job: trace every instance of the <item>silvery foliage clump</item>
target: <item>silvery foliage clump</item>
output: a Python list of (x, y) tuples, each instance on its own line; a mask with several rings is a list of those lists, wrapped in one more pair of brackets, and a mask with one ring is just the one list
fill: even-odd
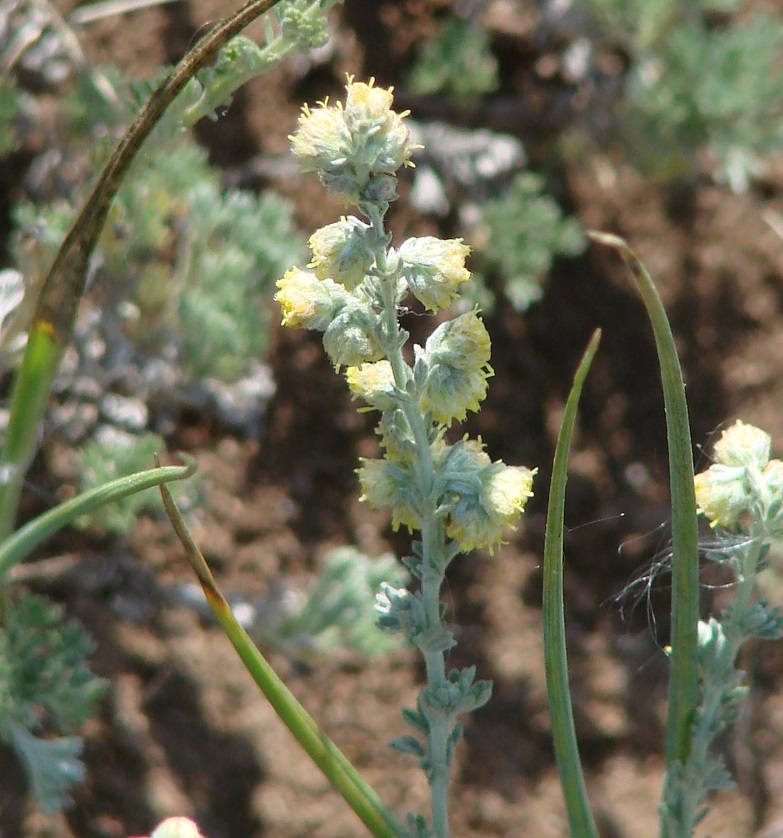
[(408, 76), (408, 86), (413, 93), (424, 95), (444, 93), (458, 100), (473, 100), (482, 95), (496, 90), (499, 85), (499, 63), (491, 52), (489, 35), (477, 19), (478, 4), (473, 4), (472, 14), (462, 17), (454, 15), (447, 18), (437, 35), (420, 46), (416, 60)]
[(476, 303), (485, 311), (493, 309), (496, 303), (493, 287), (519, 312), (524, 312), (544, 295), (546, 277), (557, 256), (574, 257), (584, 250), (586, 243), (581, 225), (575, 217), (567, 217), (549, 190), (546, 178), (528, 169), (523, 145), (518, 138), (484, 129), (467, 130), (436, 122), (424, 124), (411, 121), (411, 135), (424, 149), (414, 171), (410, 200), (421, 213), (444, 217), (453, 211), (457, 215), (459, 228), (473, 242), (475, 267), (462, 292), (460, 303), (464, 308)]
[(704, 551), (708, 559), (729, 570), (733, 579), (733, 599), (720, 614), (699, 623), (700, 700), (693, 724), (691, 753), (687, 762), (670, 775), (661, 806), (663, 822), (670, 835), (689, 835), (707, 812), (705, 801), (710, 792), (731, 787), (733, 783), (723, 759), (713, 748), (716, 736), (735, 720), (748, 689), (744, 682), (745, 673), (737, 668), (737, 657), (743, 645), (751, 639), (771, 640), (783, 638), (783, 614), (779, 606), (771, 606), (759, 593), (760, 575), (775, 569), (767, 566), (770, 548), (783, 537), (783, 461), (771, 458), (771, 437), (761, 429), (738, 421), (724, 431), (714, 448), (714, 462), (707, 470), (696, 475), (696, 497), (700, 513), (708, 520), (715, 534), (714, 542)]
[[(106, 281), (105, 332), (87, 312), (87, 332), (78, 335), (59, 384), (72, 373), (76, 431), (66, 432), (66, 438), (84, 440), (98, 427), (142, 433), (147, 416), (145, 402), (127, 394), (149, 373), (152, 391), (174, 390), (186, 377), (209, 376), (225, 387), (257, 373), (267, 331), (259, 326), (259, 311), (270, 295), (270, 282), (288, 263), (297, 242), (289, 207), (277, 197), (223, 189), (217, 174), (206, 165), (206, 155), (184, 137), (184, 130), (202, 116), (213, 117), (238, 86), (297, 49), (308, 48), (327, 39), (324, 12), (333, 2), (285, 0), (265, 23), (266, 43), (262, 48), (241, 36), (228, 43), (212, 66), (190, 82), (164, 116), (117, 196), (89, 267), (89, 279)], [(37, 300), (36, 280), (46, 273), (96, 172), (152, 90), (151, 85), (126, 85), (117, 71), (104, 73), (87, 64), (72, 31), (50, 4), (0, 0), (0, 100), (11, 105), (0, 117), (0, 144), (6, 152), (24, 145), (24, 118), (36, 122), (35, 101), (4, 79), (19, 70), (18, 84), (38, 70), (49, 70), (41, 82), (48, 87), (74, 76), (74, 90), (56, 100), (62, 107), (56, 132), (44, 137), (52, 145), (32, 163), (24, 185), (31, 200), (15, 207), (14, 269), (2, 275), (0, 361), (7, 369), (18, 359)], [(14, 749), (24, 769), (37, 807), (49, 813), (69, 806), (73, 789), (84, 777), (79, 730), (95, 712), (103, 686), (86, 665), (93, 645), (83, 630), (57, 605), (13, 587), (4, 577), (0, 611), (0, 740)], [(77, 367), (85, 359), (92, 364), (90, 375), (79, 375)], [(118, 381), (118, 371), (131, 369), (130, 380)], [(107, 467), (112, 453), (95, 467)], [(226, 406), (239, 399), (228, 393)], [(218, 386), (215, 398), (227, 396)]]
[[(398, 584), (407, 580), (407, 574), (401, 571), (395, 557), (389, 553), (371, 558), (355, 548), (345, 545), (329, 551), (317, 566), (316, 575), (307, 588), (284, 576), (273, 578), (261, 594), (252, 598), (241, 592), (228, 592), (226, 596), (235, 618), (256, 642), (284, 654), (295, 666), (308, 666), (329, 657), (353, 655), (372, 657), (383, 655), (400, 648), (400, 637), (379, 630), (372, 598), (379, 586), (393, 580)], [(197, 584), (177, 585), (167, 593), (171, 601), (193, 608), (206, 620), (214, 617), (202, 590)]]
[(308, 241), (312, 259), (305, 268), (293, 267), (279, 280), (276, 298), (282, 307), (284, 326), (322, 332), (324, 349), (337, 370), (344, 368), (350, 393), (381, 416), (377, 429), (384, 457), (362, 459), (358, 474), (364, 501), (374, 508), (391, 507), (393, 528), (405, 527), (415, 535), (411, 554), (402, 560), (420, 586), (416, 591), (385, 583), (377, 596), (380, 626), (388, 631), (401, 633), (424, 657), (427, 679), (415, 707), (402, 714), (414, 733), (395, 740), (392, 746), (417, 758), (431, 785), (432, 823), (417, 815), (409, 819), (410, 835), (448, 835), (447, 787), (454, 750), (462, 731), (459, 716), (482, 706), (490, 697), (491, 683), (477, 680), (475, 666), (446, 672), (445, 655), (457, 642), (446, 622), (440, 591), (449, 563), (460, 553), (479, 548), (494, 549), (523, 510), (531, 489), (534, 471), (490, 460), (480, 439), (463, 438), (450, 444), (445, 435), (454, 420), (463, 421), (468, 411), (476, 411), (487, 394), (491, 340), (475, 308), (441, 321), (423, 345), (408, 346), (409, 335), (398, 321), (402, 309), (412, 298), (431, 313), (440, 312), (455, 302), (470, 273), (464, 265), (469, 249), (460, 239), (410, 238), (395, 248), (384, 221), (391, 202), (397, 198), (397, 171), (409, 163), (415, 148), (403, 115), (392, 110), (392, 91), (349, 80), (345, 104), (304, 107), (291, 147), (303, 170), (317, 173), (324, 187), (348, 206), (355, 207), (361, 217), (349, 215), (315, 232)]
[[(166, 451), (167, 446), (160, 434), (145, 431), (130, 433), (114, 425), (105, 424), (99, 426), (94, 436), (87, 444), (80, 446), (76, 454), (76, 464), (81, 492), (95, 489), (115, 479), (152, 467), (156, 457)], [(162, 511), (162, 503), (159, 490), (153, 488), (133, 494), (100, 508), (76, 521), (76, 526), (118, 536), (131, 531), (141, 511)], [(173, 486), (172, 491), (180, 506), (189, 511), (196, 507), (199, 496), (199, 482), (190, 480), (178, 486)]]
[[(769, 157), (783, 149), (783, 76), (779, 71), (780, 50), (783, 43), (783, 17), (766, 13), (738, 16), (739, 0), (698, 0), (688, 4), (673, 0), (591, 0), (582, 4), (551, 4), (546, 24), (566, 33), (583, 54), (584, 78), (591, 92), (590, 117), (604, 138), (622, 144), (631, 163), (664, 180), (691, 180), (707, 173), (737, 192), (746, 192), (754, 179), (764, 172)], [(606, 71), (607, 36), (615, 40), (615, 52), (628, 66), (611, 74)]]
[(95, 712), (106, 685), (89, 671), (86, 661), (93, 648), (93, 643), (79, 624), (66, 618), (63, 608), (38, 595), (24, 593), (6, 602), (0, 632), (0, 741), (12, 747), (18, 756), (37, 804), (45, 812), (55, 812), (71, 803), (71, 788), (83, 779), (85, 770), (80, 758), (83, 742), (76, 733)]

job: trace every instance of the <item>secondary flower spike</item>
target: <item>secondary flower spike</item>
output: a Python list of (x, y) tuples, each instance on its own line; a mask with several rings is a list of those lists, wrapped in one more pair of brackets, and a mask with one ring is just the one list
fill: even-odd
[(714, 446), (715, 463), (706, 470), (695, 476), (695, 490), (698, 509), (709, 520), (712, 527), (720, 526), (732, 529), (744, 513), (751, 512), (760, 520), (764, 520), (773, 504), (779, 502), (783, 485), (783, 462), (771, 458), (771, 437), (761, 429), (739, 421), (722, 432), (720, 440)]

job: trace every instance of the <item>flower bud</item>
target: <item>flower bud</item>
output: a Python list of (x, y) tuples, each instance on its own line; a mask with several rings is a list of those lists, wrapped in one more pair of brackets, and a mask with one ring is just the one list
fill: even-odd
[(724, 430), (719, 441), (714, 445), (714, 456), (717, 463), (728, 466), (744, 466), (753, 465), (763, 469), (769, 461), (771, 450), (771, 438), (769, 434), (754, 426), (738, 421), (735, 424)]
[(288, 270), (277, 283), (278, 290), (274, 298), (281, 306), (283, 314), (282, 325), (291, 328), (303, 328), (321, 331), (325, 330), (337, 315), (352, 299), (346, 289), (329, 279), (319, 280), (314, 273), (294, 267)]
[(430, 336), (420, 357), (426, 364), (428, 372), (425, 385), (422, 390), (420, 401), (421, 410), (429, 411), (436, 422), (448, 425), (453, 419), (464, 420), (467, 410), (477, 411), (487, 392), (487, 378), (493, 373), (489, 363), (491, 351), (490, 338), (482, 322), (475, 312), (471, 311), (440, 325)]
[(398, 398), (391, 365), (388, 361), (383, 360), (376, 363), (371, 363), (350, 367), (346, 372), (347, 383), (353, 395), (362, 398), (372, 407), (380, 411), (389, 411), (394, 410), (398, 403)]
[(470, 273), (465, 266), (465, 260), (470, 251), (469, 247), (463, 244), (463, 239), (442, 240), (430, 236), (407, 239), (399, 249), (399, 256), (402, 260), (404, 276), (411, 291), (426, 308), (433, 311), (449, 306), (458, 295), (458, 286), (469, 279)]
[(375, 598), (375, 609), (378, 614), (378, 620), (377, 624), (382, 630), (391, 632), (404, 631), (409, 622), (408, 617), (413, 596), (407, 589), (395, 587), (386, 582), (381, 582), (378, 593)]
[(324, 332), (323, 343), (325, 349), (336, 369), (345, 366), (358, 366), (365, 363), (378, 361), (385, 353), (377, 337), (379, 330), (378, 316), (368, 308), (354, 300), (350, 305), (345, 306), (342, 310), (331, 322)]
[(416, 445), (407, 421), (401, 409), (384, 411), (376, 428), (376, 432), (380, 437), (380, 443), (385, 453), (385, 458), (390, 461), (401, 465), (412, 463), (416, 456)]
[(360, 199), (375, 204), (391, 203), (398, 198), (397, 185), (397, 180), (396, 176), (387, 174), (371, 175), (360, 194)]
[(373, 459), (361, 458), (361, 466), (357, 471), (362, 492), (360, 500), (365, 502), (372, 508), (392, 507), (392, 525), (395, 532), (402, 524), (410, 531), (420, 529), (421, 523), (417, 510), (422, 507), (415, 496), (415, 477), (409, 468), (394, 464), (384, 459)]
[(740, 515), (748, 509), (752, 501), (751, 494), (744, 478), (746, 472), (743, 468), (715, 464), (706, 471), (695, 475), (694, 484), (698, 511), (708, 519), (712, 527), (720, 526), (730, 528), (735, 525)]
[(325, 100), (316, 111), (305, 107), (300, 117), (298, 131), (291, 137), (293, 154), (299, 159), (303, 171), (317, 171), (326, 189), (348, 203), (356, 204), (360, 199), (389, 201), (396, 197), (396, 184), (389, 182), (401, 165), (407, 164), (415, 146), (403, 121), (408, 112), (398, 114), (391, 110), (392, 89), (374, 88), (372, 79), (369, 84), (355, 83), (349, 80), (345, 109), (340, 104), (331, 108)]
[(524, 509), (527, 499), (532, 496), (532, 483), (535, 472), (523, 467), (505, 465), (501, 460), (485, 466), (478, 471), (475, 488), (471, 489), (463, 481), (451, 486), (458, 489), (454, 494), (446, 525), (446, 532), (464, 552), (479, 548), (493, 548), (501, 543), (504, 530), (513, 527), (514, 522)]

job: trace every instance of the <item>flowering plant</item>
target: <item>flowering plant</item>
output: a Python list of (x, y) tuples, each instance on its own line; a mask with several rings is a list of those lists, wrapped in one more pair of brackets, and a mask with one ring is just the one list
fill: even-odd
[[(449, 564), (459, 553), (499, 545), (530, 497), (534, 470), (491, 460), (481, 440), (465, 437), (452, 444), (445, 437), (452, 423), (479, 409), (491, 375), (489, 335), (477, 311), (471, 310), (438, 324), (423, 346), (413, 345), (411, 356), (405, 357), (409, 335), (398, 322), (401, 307), (410, 294), (429, 312), (436, 313), (452, 304), (470, 273), (464, 264), (470, 249), (459, 239), (411, 238), (394, 249), (383, 219), (396, 196), (396, 172), (408, 164), (415, 148), (404, 121), (406, 114), (392, 111), (393, 91), (348, 79), (346, 105), (305, 107), (291, 145), (304, 171), (316, 172), (325, 188), (366, 220), (350, 215), (315, 232), (309, 242), (312, 259), (307, 268), (291, 268), (278, 283), (277, 300), (282, 308), (284, 326), (322, 331), (324, 348), (336, 369), (344, 368), (351, 393), (381, 415), (377, 428), (384, 457), (362, 460), (358, 473), (364, 499), (371, 507), (391, 506), (394, 529), (404, 526), (415, 535), (412, 554), (403, 561), (421, 586), (416, 593), (384, 584), (376, 600), (382, 628), (403, 634), (424, 656), (427, 678), (414, 710), (405, 710), (404, 719), (424, 740), (410, 734), (396, 739), (391, 745), (418, 758), (431, 786), (433, 835), (448, 835), (446, 792), (452, 754), (462, 729), (457, 717), (482, 706), (490, 697), (491, 683), (475, 680), (475, 667), (446, 672), (445, 653), (457, 643), (446, 623), (439, 593)], [(430, 834), (425, 818), (408, 816), (412, 834)]]
[(687, 761), (667, 778), (661, 810), (663, 825), (670, 835), (690, 835), (706, 812), (705, 799), (710, 792), (733, 787), (733, 782), (722, 757), (712, 749), (716, 736), (735, 719), (748, 690), (743, 683), (744, 674), (736, 665), (741, 647), (751, 639), (780, 639), (783, 635), (783, 615), (779, 607), (772, 607), (758, 595), (759, 575), (764, 568), (771, 545), (783, 536), (783, 461), (771, 458), (771, 437), (759, 428), (738, 421), (724, 431), (714, 447), (714, 464), (695, 476), (695, 492), (699, 511), (709, 522), (716, 535), (714, 543), (704, 552), (708, 559), (728, 569), (733, 581), (733, 600), (719, 615), (698, 621), (699, 700), (692, 726), (692, 747)]

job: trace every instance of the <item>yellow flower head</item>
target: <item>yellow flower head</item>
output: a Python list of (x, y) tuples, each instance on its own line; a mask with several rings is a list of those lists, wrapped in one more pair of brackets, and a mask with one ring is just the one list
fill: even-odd
[(289, 136), (292, 152), (298, 160), (303, 171), (319, 171), (338, 157), (346, 141), (348, 132), (341, 106), (329, 107), (327, 99), (320, 103), (318, 108), (311, 110), (307, 105), (303, 106), (299, 119), (299, 127), (295, 134)]
[(313, 258), (308, 267), (313, 268), (319, 279), (331, 278), (343, 285), (349, 290), (354, 290), (364, 279), (370, 267), (370, 258), (364, 245), (361, 232), (368, 227), (358, 219), (351, 216), (317, 230), (310, 238), (309, 245)]
[(346, 377), (349, 388), (354, 396), (361, 398), (374, 408), (381, 411), (393, 410), (397, 405), (397, 401), (394, 396), (395, 390), (394, 378), (391, 365), (388, 361), (383, 360), (376, 363), (363, 364), (359, 366), (349, 367), (346, 372)]
[(491, 341), (488, 333), (476, 312), (471, 311), (441, 325), (431, 335), (421, 356), (427, 365), (428, 371), (425, 385), (421, 391), (420, 406), (422, 410), (429, 411), (436, 422), (448, 425), (453, 419), (464, 420), (467, 410), (477, 411), (487, 392), (488, 387), (487, 380), (493, 373), (489, 363), (491, 352)]
[(532, 485), (535, 472), (525, 467), (515, 466), (507, 466), (494, 473), (488, 482), (487, 491), (488, 506), (494, 510), (509, 525), (523, 511), (527, 501), (532, 495)]
[(361, 458), (361, 466), (357, 471), (362, 492), (359, 500), (366, 502), (372, 508), (381, 508), (387, 506), (392, 507), (392, 525), (395, 532), (402, 524), (410, 531), (420, 528), (421, 522), (416, 509), (418, 505), (412, 497), (414, 481), (413, 475), (406, 469), (382, 459), (373, 459)]
[(712, 527), (734, 528), (743, 514), (748, 513), (754, 518), (765, 518), (770, 505), (780, 498), (783, 473), (783, 463), (777, 460), (770, 460), (771, 438), (766, 432), (754, 426), (738, 421), (724, 431), (714, 447), (715, 463), (705, 471), (696, 475), (694, 481), (698, 511), (708, 519)]
[(481, 548), (492, 549), (502, 543), (504, 531), (508, 528), (514, 529), (514, 523), (523, 510), (528, 498), (532, 496), (532, 484), (535, 471), (522, 467), (506, 466), (501, 460), (482, 468), (477, 474), (477, 478), (472, 485), (468, 481), (460, 485), (446, 524), (446, 532), (464, 552)]
[(345, 110), (349, 117), (358, 120), (370, 120), (374, 122), (382, 122), (386, 120), (390, 112), (393, 101), (393, 87), (388, 89), (374, 87), (374, 78), (371, 78), (369, 83), (353, 82), (350, 77), (346, 89), (347, 93)]
[(321, 331), (326, 329), (340, 310), (347, 304), (350, 298), (345, 289), (330, 280), (319, 280), (314, 273), (294, 267), (288, 270), (277, 283), (278, 291), (274, 298), (282, 307), (282, 325), (291, 328), (300, 328), (313, 329)]
[(412, 293), (429, 311), (436, 311), (449, 306), (458, 295), (458, 287), (470, 278), (470, 273), (465, 266), (465, 261), (471, 249), (460, 239), (443, 240), (428, 236), (406, 240), (399, 249), (399, 256), (401, 260), (406, 281)]
[(723, 432), (720, 439), (714, 446), (714, 456), (717, 463), (728, 466), (740, 466), (753, 465), (763, 469), (769, 461), (771, 450), (771, 436), (757, 427), (738, 421)]
[(336, 369), (345, 366), (356, 366), (380, 360), (385, 352), (378, 338), (379, 318), (370, 308), (353, 298), (351, 303), (343, 308), (334, 318), (324, 332), (323, 342), (324, 348)]
[(388, 201), (395, 199), (394, 177), (400, 166), (409, 164), (410, 157), (416, 146), (411, 142), (409, 130), (403, 121), (408, 112), (399, 114), (391, 110), (393, 91), (375, 88), (372, 80), (368, 85), (348, 80), (346, 108), (339, 103), (333, 108), (325, 101), (316, 109), (303, 108), (297, 132), (290, 137), (294, 154), (299, 160), (303, 171), (316, 171), (327, 190), (341, 198), (347, 204), (355, 204), (366, 198)]
[(694, 484), (698, 511), (706, 517), (712, 527), (721, 526), (727, 528), (734, 527), (740, 515), (748, 509), (752, 499), (747, 485), (744, 479), (744, 469), (717, 464), (712, 466), (706, 471), (695, 475)]
[(374, 79), (370, 79), (369, 83), (353, 82), (350, 77), (346, 89), (347, 93), (345, 111), (346, 121), (357, 135), (363, 135), (364, 140), (378, 153), (373, 166), (373, 171), (394, 174), (401, 165), (411, 165), (410, 156), (417, 146), (411, 142), (409, 130), (403, 121), (409, 114), (409, 110), (398, 113), (391, 109), (393, 101), (393, 87), (386, 89), (374, 87)]

